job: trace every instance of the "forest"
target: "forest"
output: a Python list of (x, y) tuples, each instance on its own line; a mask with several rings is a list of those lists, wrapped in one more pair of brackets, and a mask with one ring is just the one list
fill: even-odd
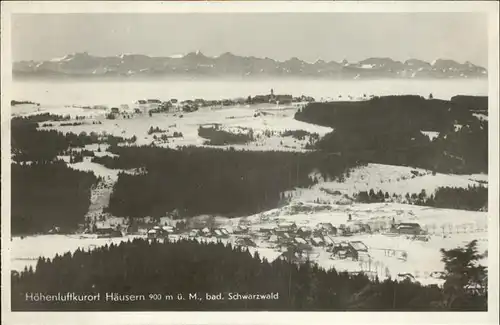
[(188, 147), (170, 149), (147, 146), (139, 147), (125, 147), (113, 146), (107, 149), (119, 157), (94, 157), (92, 161), (113, 169), (146, 168), (147, 173), (140, 175), (129, 175), (121, 172), (110, 199), (109, 211), (116, 216), (142, 217), (146, 216), (161, 217), (167, 212), (177, 209), (183, 213), (182, 217), (204, 214), (218, 214), (230, 217), (253, 214), (276, 207), (283, 198), (282, 193), (295, 187), (307, 187), (313, 185), (318, 180), (310, 174), (316, 172), (326, 178), (341, 180), (345, 171), (361, 163), (333, 155), (320, 152), (298, 153), (294, 152), (246, 151), (227, 150), (210, 148)]
[(70, 232), (75, 230), (78, 224), (83, 222), (84, 216), (87, 212), (90, 202), (90, 189), (97, 181), (95, 174), (88, 172), (76, 171), (66, 166), (64, 162), (58, 161), (51, 163), (42, 163), (20, 164), (12, 163), (11, 168), (11, 234), (16, 235), (22, 235), (38, 233), (45, 233), (54, 227), (59, 227), (61, 232)]
[(47, 121), (66, 121), (67, 117), (57, 115), (47, 114), (34, 115), (27, 117), (14, 117), (11, 121), (11, 148), (13, 156), (13, 160), (17, 162), (51, 162), (57, 159), (57, 155), (61, 155), (71, 148), (83, 147), (90, 144), (97, 143), (101, 143), (116, 144), (124, 142), (135, 142), (136, 138), (134, 137), (127, 139), (110, 135), (103, 137), (93, 133), (88, 134), (84, 132), (77, 135), (71, 132), (64, 133), (54, 130), (38, 130), (38, 124)]
[[(336, 129), (310, 147), (329, 152), (334, 152), (350, 157), (378, 163), (418, 167), (446, 173), (488, 173), (488, 122), (479, 120), (472, 115), (473, 109), (469, 106), (478, 101), (477, 107), (483, 107), (484, 101), (481, 96), (476, 100), (470, 97), (455, 97), (450, 101), (427, 99), (417, 96), (387, 96), (359, 102), (311, 103), (296, 113), (295, 118), (301, 121), (331, 127)], [(440, 132), (438, 136), (432, 140), (420, 131)]]
[(407, 193), (404, 197), (395, 193), (382, 192), (381, 190), (377, 191), (371, 189), (368, 191), (360, 191), (355, 196), (357, 202), (364, 203), (399, 202), (406, 202), (404, 203), (440, 208), (455, 209), (477, 211), (487, 211), (488, 203), (488, 188), (484, 186), (469, 186), (467, 188), (455, 187), (438, 187), (435, 192), (429, 196), (424, 189), (419, 193)]
[[(350, 274), (332, 269), (326, 270), (311, 262), (298, 265), (289, 261), (286, 257), (270, 263), (256, 253), (252, 256), (246, 249), (220, 243), (200, 243), (189, 240), (173, 242), (148, 241), (143, 238), (117, 244), (112, 244), (89, 251), (77, 250), (72, 254), (68, 252), (51, 260), (40, 257), (35, 270), (29, 269), (11, 274), (11, 286), (12, 310), (88, 310), (107, 311), (202, 310), (249, 311), (253, 310), (288, 311), (414, 311), (487, 310), (487, 291), (481, 289), (474, 291), (467, 290), (468, 284), (487, 288), (485, 281), (486, 269), (474, 263), (481, 258), (477, 251), (477, 243), (473, 241), (462, 248), (441, 251), (446, 270), (444, 288), (435, 285), (425, 286), (406, 280), (400, 283), (390, 279), (382, 280), (368, 278), (365, 274)], [(26, 300), (25, 295), (31, 293), (55, 294), (59, 292), (100, 293), (100, 300), (90, 303), (60, 302), (33, 302)], [(228, 293), (255, 294), (278, 293), (277, 300), (228, 300)], [(121, 302), (105, 301), (106, 292), (125, 294), (145, 295), (145, 301)], [(213, 301), (203, 299), (206, 293), (221, 293), (225, 299)], [(169, 301), (153, 299), (150, 294), (173, 295)], [(201, 299), (188, 299), (189, 293), (197, 293)], [(184, 294), (185, 300), (176, 298), (179, 293)]]
[(217, 125), (214, 126), (206, 127), (199, 126), (198, 131), (198, 135), (201, 137), (207, 139), (204, 144), (211, 145), (222, 145), (241, 144), (245, 144), (253, 140), (253, 133), (251, 129), (248, 134), (240, 133), (233, 133), (223, 130)]

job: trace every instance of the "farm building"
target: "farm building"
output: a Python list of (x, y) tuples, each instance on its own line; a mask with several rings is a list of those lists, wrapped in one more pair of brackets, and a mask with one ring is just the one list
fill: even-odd
[(421, 226), (417, 223), (400, 223), (393, 228), (393, 232), (395, 232), (399, 234), (414, 235), (420, 235), (422, 231)]
[(337, 258), (343, 259), (350, 258), (353, 260), (358, 260), (361, 255), (366, 255), (368, 250), (366, 246), (362, 242), (358, 241), (351, 242), (342, 242), (332, 247), (332, 257)]

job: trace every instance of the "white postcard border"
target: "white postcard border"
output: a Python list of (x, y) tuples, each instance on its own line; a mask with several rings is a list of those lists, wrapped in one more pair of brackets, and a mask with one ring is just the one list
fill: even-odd
[[(14, 324), (288, 324), (476, 324), (498, 324), (498, 311), (499, 291), (498, 274), (499, 186), (498, 180), (499, 156), (499, 135), (498, 131), (499, 113), (498, 105), (499, 93), (498, 75), (499, 69), (499, 38), (498, 19), (499, 7), (498, 2), (480, 1), (473, 2), (467, 1), (456, 2), (436, 1), (392, 2), (388, 1), (372, 2), (319, 2), (313, 1), (295, 2), (273, 2), (269, 1), (253, 2), (185, 2), (95, 1), (72, 2), (54, 1), (16, 1), (14, 2), (2, 2), (1, 21), (1, 83), (1, 135), (2, 153), (1, 157), (2, 169), (1, 177), (2, 185), (1, 197), (2, 229), (2, 323), (9, 325)], [(245, 12), (400, 12), (481, 12), (488, 15), (489, 25), (489, 119), (490, 123), (489, 146), (490, 150), (489, 163), (489, 312), (410, 312), (259, 312), (167, 312), (10, 312), (10, 139), (10, 102), (9, 95), (11, 87), (10, 15), (14, 13), (85, 13), (83, 12), (148, 13), (183, 13), (198, 12), (207, 13), (226, 12), (230, 13)]]

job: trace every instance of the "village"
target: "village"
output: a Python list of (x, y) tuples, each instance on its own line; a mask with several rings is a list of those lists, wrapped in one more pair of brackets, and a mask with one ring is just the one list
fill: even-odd
[[(233, 245), (252, 252), (258, 252), (262, 257), (272, 260), (281, 259), (299, 264), (308, 261), (322, 266), (329, 265), (341, 265), (350, 273), (356, 274), (362, 272), (373, 277), (383, 278), (389, 276), (387, 266), (382, 261), (389, 259), (403, 265), (408, 259), (408, 251), (402, 248), (389, 246), (385, 247), (373, 247), (374, 238), (383, 237), (411, 243), (428, 242), (432, 236), (417, 222), (396, 222), (393, 218), (384, 223), (383, 227), (370, 228), (372, 223), (352, 219), (352, 215), (347, 215), (345, 222), (336, 226), (329, 222), (320, 222), (314, 225), (307, 225), (303, 222), (297, 223), (288, 218), (269, 217), (262, 214), (258, 217), (238, 218), (234, 220), (221, 220), (211, 217), (192, 220), (174, 220), (170, 218), (164, 218), (160, 221), (144, 217), (140, 222), (141, 227), (134, 226), (117, 224), (106, 227), (94, 225), (93, 235), (88, 230), (81, 234), (82, 239), (92, 235), (98, 238), (137, 237), (147, 238), (151, 241), (175, 241), (183, 239), (205, 242), (219, 242)], [(442, 270), (437, 269), (416, 275), (411, 272), (401, 272), (394, 275), (401, 281), (406, 279), (415, 282), (417, 275), (429, 283), (441, 283)]]
[[(293, 107), (299, 107), (304, 104), (316, 101), (313, 97), (303, 95), (295, 98), (291, 95), (274, 94), (274, 89), (271, 89), (269, 94), (244, 97), (229, 99), (210, 100), (200, 98), (192, 99), (188, 99), (180, 101), (176, 98), (172, 98), (168, 100), (152, 99), (139, 99), (131, 105), (127, 104), (120, 104), (119, 107), (114, 106), (110, 108), (106, 105), (101, 105), (85, 106), (79, 107), (88, 110), (104, 110), (110, 112), (105, 116), (109, 119), (115, 119), (121, 117), (126, 118), (131, 114), (142, 114), (169, 113), (187, 113), (194, 112), (201, 108), (221, 108), (239, 106), (246, 106), (264, 104), (270, 104), (278, 106), (283, 105), (296, 105)], [(369, 99), (364, 95), (363, 99)], [(352, 99), (352, 96), (348, 96)]]

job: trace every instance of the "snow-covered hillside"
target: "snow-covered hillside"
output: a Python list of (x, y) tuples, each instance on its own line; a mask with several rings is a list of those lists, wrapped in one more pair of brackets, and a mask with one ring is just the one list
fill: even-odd
[[(431, 171), (418, 168), (378, 164), (370, 164), (352, 169), (350, 171), (343, 182), (339, 181), (322, 181), (310, 188), (298, 188), (289, 192), (293, 200), (299, 201), (310, 202), (319, 201), (325, 203), (333, 203), (350, 202), (354, 195), (362, 191), (369, 191), (372, 189), (376, 192), (381, 191), (384, 193), (388, 192), (391, 197), (394, 194), (404, 197), (406, 193), (413, 194), (417, 194), (424, 190), (428, 196), (434, 193), (438, 187), (457, 187), (466, 188), (469, 186), (483, 186), (487, 185), (488, 179), (488, 175), (484, 174), (464, 175), (433, 173)], [(311, 175), (316, 177), (321, 180), (321, 175)]]

